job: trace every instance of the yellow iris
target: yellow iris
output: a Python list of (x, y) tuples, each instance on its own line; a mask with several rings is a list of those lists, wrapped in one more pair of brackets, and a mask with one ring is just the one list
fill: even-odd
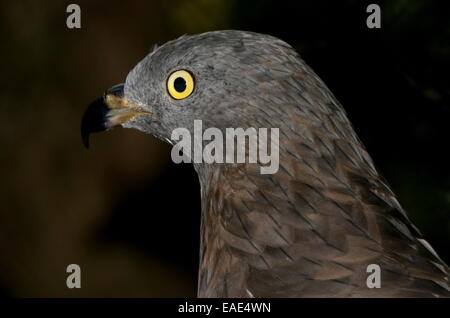
[(183, 70), (179, 70), (172, 73), (169, 77), (167, 83), (167, 88), (170, 95), (172, 97), (175, 99), (183, 99), (189, 96), (193, 92), (195, 84), (193, 76), (187, 71)]

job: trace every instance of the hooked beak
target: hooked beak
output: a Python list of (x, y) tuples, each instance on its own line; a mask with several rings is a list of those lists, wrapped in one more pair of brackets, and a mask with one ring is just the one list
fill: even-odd
[(152, 114), (141, 107), (128, 101), (124, 96), (124, 84), (118, 84), (107, 90), (102, 97), (98, 98), (91, 103), (86, 110), (82, 118), (81, 125), (81, 133), (83, 144), (87, 149), (89, 146), (89, 135), (94, 132), (105, 131), (128, 121), (138, 115), (143, 114)]

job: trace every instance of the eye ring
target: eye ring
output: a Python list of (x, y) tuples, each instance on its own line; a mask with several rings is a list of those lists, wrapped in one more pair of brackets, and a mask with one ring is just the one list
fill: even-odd
[(193, 92), (195, 85), (194, 77), (191, 73), (185, 70), (179, 70), (170, 74), (170, 75), (167, 81), (167, 88), (169, 95), (173, 98), (178, 100), (186, 98)]

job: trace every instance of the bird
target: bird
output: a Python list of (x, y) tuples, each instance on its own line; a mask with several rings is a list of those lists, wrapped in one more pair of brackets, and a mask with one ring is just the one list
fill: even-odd
[[(268, 298), (427, 297), (450, 297), (449, 269), (412, 222), (385, 180), (379, 173), (366, 149), (355, 132), (343, 107), (325, 84), (291, 45), (274, 36), (247, 31), (223, 30), (183, 36), (155, 48), (129, 72), (124, 83), (112, 87), (88, 106), (81, 120), (82, 142), (88, 147), (90, 134), (120, 126), (139, 130), (173, 144), (172, 132), (181, 126), (193, 133), (195, 120), (201, 120), (204, 128), (213, 127), (223, 132), (229, 127), (255, 128), (274, 127), (279, 128), (279, 168), (275, 173), (262, 174), (259, 169), (261, 162), (219, 163), (194, 162), (193, 166), (199, 178), (201, 201), (200, 252), (197, 297)], [(379, 269), (379, 285), (370, 286), (371, 265)]]

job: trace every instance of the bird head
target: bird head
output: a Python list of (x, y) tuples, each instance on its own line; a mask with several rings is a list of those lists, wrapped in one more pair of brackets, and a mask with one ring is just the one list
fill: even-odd
[(84, 143), (87, 147), (90, 133), (109, 129), (120, 125), (126, 128), (133, 128), (169, 141), (173, 130), (179, 127), (188, 128), (192, 133), (194, 120), (202, 119), (204, 128), (215, 127), (222, 129), (226, 127), (274, 127), (276, 119), (281, 119), (279, 106), (284, 102), (297, 99), (294, 93), (289, 93), (289, 84), (283, 85), (278, 79), (286, 78), (302, 65), (295, 51), (286, 43), (272, 36), (248, 32), (230, 30), (210, 32), (192, 36), (185, 36), (169, 42), (155, 49), (134, 67), (129, 73), (124, 84), (117, 85), (108, 90), (88, 107), (82, 119), (82, 135)]

